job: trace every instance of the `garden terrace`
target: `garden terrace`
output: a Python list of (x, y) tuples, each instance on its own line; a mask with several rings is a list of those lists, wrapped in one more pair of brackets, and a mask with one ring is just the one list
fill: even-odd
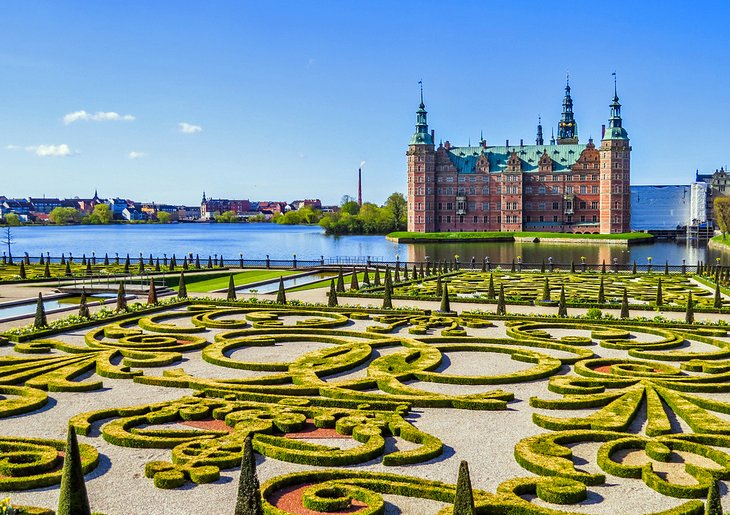
[[(265, 513), (378, 513), (393, 504), (403, 513), (451, 513), (459, 461), (470, 462), (476, 513), (700, 513), (715, 481), (730, 479), (730, 338), (726, 324), (647, 323), (642, 321), (523, 317), (316, 306), (191, 299), (120, 314), (106, 320), (72, 323), (41, 331), (19, 330), (7, 335), (22, 340), (0, 346), (0, 488), (11, 493), (12, 503), (52, 509), (57, 505), (64, 432), (68, 423), (78, 435), (92, 510), (108, 513), (159, 512), (181, 513), (231, 511), (246, 437), (252, 436)], [(441, 278), (457, 279), (479, 273), (464, 273)]]

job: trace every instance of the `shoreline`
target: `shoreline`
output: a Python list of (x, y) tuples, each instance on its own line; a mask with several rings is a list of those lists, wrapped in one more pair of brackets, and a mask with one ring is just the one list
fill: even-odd
[(462, 242), (475, 243), (485, 243), (502, 242), (525, 243), (572, 244), (590, 244), (627, 245), (646, 244), (653, 243), (656, 239), (649, 233), (628, 233), (613, 235), (605, 235), (557, 233), (465, 233), (418, 233), (398, 232), (385, 235), (386, 240), (400, 244), (413, 243), (458, 243)]

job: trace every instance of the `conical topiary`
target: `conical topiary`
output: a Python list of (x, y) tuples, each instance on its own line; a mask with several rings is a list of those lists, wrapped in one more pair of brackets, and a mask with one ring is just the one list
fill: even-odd
[(209, 255), (207, 266), (208, 269), (212, 269), (213, 267), (212, 257), (210, 256)]
[(543, 302), (550, 302), (551, 300), (551, 294), (549, 282), (547, 275), (544, 279), (544, 285), (542, 299)]
[(635, 275), (637, 274), (637, 266), (636, 261), (633, 261), (632, 270), (632, 274)]
[(692, 293), (691, 291), (688, 293), (686, 309), (685, 322), (689, 324), (694, 324), (694, 307), (693, 302)]
[(597, 301), (600, 305), (605, 303), (605, 296), (604, 279), (605, 278), (601, 277), (600, 282), (598, 294)]
[(129, 274), (130, 270), (130, 258), (128, 253), (127, 255), (124, 264), (123, 270), (124, 274)]
[(396, 283), (400, 282), (401, 280), (400, 275), (400, 271), (399, 262), (396, 262), (396, 264), (394, 274), (394, 278)]
[(86, 288), (82, 288), (82, 292), (79, 305), (79, 311), (78, 316), (84, 318), (90, 318), (90, 312), (87, 303), (87, 295), (85, 289)]
[(120, 282), (117, 294), (116, 307), (116, 311), (127, 311), (127, 305), (125, 287), (123, 282)]
[(149, 266), (153, 266), (154, 264), (153, 258), (152, 254), (149, 255), (148, 264)]
[(392, 286), (391, 277), (389, 272), (387, 270), (385, 278), (384, 290), (382, 308), (385, 309), (392, 309), (392, 303), (391, 294)]
[(489, 283), (488, 290), (487, 298), (491, 300), (495, 299), (496, 297), (493, 275), (494, 274), (490, 273)]
[(277, 304), (286, 304), (287, 302), (285, 292), (283, 277), (280, 276), (276, 301)]
[(344, 279), (342, 267), (340, 267), (338, 272), (336, 288), (338, 293), (341, 293), (345, 292)]
[(25, 264), (22, 260), (20, 263), (19, 270), (19, 277), (22, 279), (26, 279), (26, 273)]
[(440, 274), (438, 277), (437, 275), (436, 286), (436, 295), (440, 297), (443, 293), (443, 284)]
[(227, 292), (227, 300), (230, 301), (235, 301), (236, 299), (236, 289), (233, 274), (229, 274), (229, 280)]
[(44, 266), (44, 278), (50, 278), (51, 276), (49, 263), (47, 260)]
[(69, 426), (61, 476), (60, 493), (57, 515), (91, 515), (91, 511), (87, 494), (80, 452), (76, 434), (73, 428)]
[(723, 308), (722, 307), (722, 299), (719, 282), (718, 281), (715, 285), (715, 289), (713, 307), (717, 309)]
[(363, 276), (363, 285), (367, 287), (370, 287), (370, 281), (368, 268), (367, 267), (364, 269)]
[(505, 315), (506, 313), (506, 304), (504, 294), (504, 287), (501, 283), (500, 285), (499, 294), (497, 305), (497, 314), (500, 315)]
[(441, 301), (440, 312), (447, 313), (451, 312), (450, 305), (448, 289), (448, 285), (446, 282), (443, 286), (443, 289)]
[(188, 261), (187, 256), (184, 256), (183, 263), (183, 270), (187, 270), (189, 269), (189, 265)]
[(160, 272), (161, 270), (160, 265), (160, 261), (158, 257), (155, 262), (155, 270), (156, 272)]
[(86, 269), (85, 271), (87, 276), (88, 276), (92, 275), (92, 271), (91, 262), (89, 259), (86, 264)]
[(66, 263), (64, 276), (65, 275), (67, 277), (71, 277), (72, 275), (71, 267), (70, 266), (70, 262), (67, 261)]
[(625, 319), (625, 318), (629, 318), (629, 309), (627, 292), (626, 288), (623, 288), (622, 302), (621, 303), (620, 318)]
[(148, 298), (147, 303), (151, 305), (156, 305), (158, 302), (156, 288), (153, 278), (150, 278), (150, 282), (148, 292)]
[(328, 307), (334, 307), (338, 306), (338, 302), (336, 288), (334, 279), (332, 279), (331, 282), (330, 289), (328, 295)]
[(138, 273), (142, 275), (145, 271), (145, 267), (144, 260), (141, 256), (139, 259), (138, 269)]
[[(62, 253), (60, 263), (63, 265), (65, 265), (66, 261), (65, 256), (66, 255)], [(699, 264), (698, 267), (699, 269)]]
[(570, 268), (570, 272), (572, 273), (576, 273), (575, 264), (573, 260), (571, 260)]
[(250, 435), (245, 438), (243, 448), (243, 453), (241, 465), (241, 474), (239, 480), (235, 510), (233, 515), (263, 515), (262, 503), (259, 483), (256, 470), (256, 463), (252, 443), (252, 436)]
[(468, 465), (467, 461), (461, 461), (458, 476), (454, 501), (453, 513), (460, 515), (475, 515), (476, 513), (474, 503), (473, 494)]
[(513, 272), (517, 271), (516, 270), (515, 265), (515, 261), (513, 257), (511, 264), (511, 268), (510, 271)]
[(196, 269), (200, 269), (201, 268), (200, 263), (200, 259), (198, 254), (196, 254), (195, 263), (195, 267)]
[(45, 261), (43, 253), (41, 251), (39, 262), (40, 266), (41, 265), (45, 264)]
[(184, 274), (184, 272), (181, 272), (178, 287), (178, 298), (184, 299), (188, 297), (186, 286)]
[(105, 266), (109, 266), (110, 262), (109, 261), (108, 253), (105, 253), (105, 255), (103, 263)]
[(559, 317), (567, 317), (567, 310), (564, 285), (561, 285), (561, 289), (558, 306), (558, 313), (557, 313)]
[(353, 267), (352, 275), (351, 276), (350, 289), (353, 290), (359, 290), (359, 287), (357, 273), (356, 269)]
[(601, 274), (606, 274), (606, 267), (605, 258), (602, 262)]
[(665, 266), (664, 273), (665, 275), (669, 275), (669, 268), (668, 261), (669, 260), (665, 261)]
[(664, 304), (663, 303), (662, 281), (660, 277), (658, 280), (657, 287), (656, 298), (655, 302), (656, 306), (661, 306)]
[(36, 311), (35, 318), (33, 326), (36, 328), (42, 328), (47, 327), (47, 320), (42, 294), (40, 291), (38, 295)]
[(541, 266), (540, 271), (541, 273), (545, 273), (545, 262), (544, 257), (541, 262)]
[(374, 281), (374, 285), (377, 287), (381, 285), (381, 279), (380, 274), (379, 267), (376, 266), (376, 268), (373, 283)]

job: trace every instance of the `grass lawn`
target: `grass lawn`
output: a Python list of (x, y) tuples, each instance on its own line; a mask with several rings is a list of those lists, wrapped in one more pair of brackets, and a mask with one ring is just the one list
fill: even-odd
[(524, 237), (545, 239), (558, 238), (564, 238), (580, 240), (634, 240), (651, 239), (652, 235), (645, 233), (592, 234), (579, 234), (548, 232), (443, 232), (427, 233), (405, 232), (394, 232), (387, 235), (388, 237), (397, 239), (430, 240), (487, 240), (491, 239), (504, 241), (506, 239), (510, 240), (516, 237)]
[[(208, 292), (228, 287), (230, 273), (223, 274), (215, 274), (211, 278), (211, 275), (185, 276), (187, 291), (196, 293)], [(240, 286), (252, 283), (300, 273), (299, 271), (281, 270), (250, 270), (233, 274), (235, 286)], [(177, 283), (174, 285), (170, 285), (174, 290), (178, 289)]]
[[(309, 284), (296, 287), (295, 288), (287, 289), (287, 292), (294, 292), (320, 288), (329, 287), (333, 278), (336, 284), (337, 279), (337, 275), (334, 275), (330, 278), (326, 279)], [(352, 273), (344, 275), (345, 288), (349, 289)], [(358, 275), (358, 281), (361, 286), (364, 276), (364, 272), (360, 272)], [(373, 282), (374, 272), (370, 270), (369, 275), (371, 282)]]
[(716, 235), (718, 236), (714, 236), (711, 240), (715, 243), (722, 245), (730, 249), (730, 236), (729, 236), (724, 239), (722, 235)]

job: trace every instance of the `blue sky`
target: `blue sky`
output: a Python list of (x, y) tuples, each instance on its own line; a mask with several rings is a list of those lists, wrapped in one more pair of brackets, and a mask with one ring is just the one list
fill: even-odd
[(706, 172), (727, 164), (730, 116), (730, 36), (725, 25), (730, 9), (726, 2), (580, 2), (294, 1), (289, 2), (199, 1), (45, 1), (5, 0), (0, 21), (0, 193), (9, 196), (86, 196), (98, 187), (100, 195), (196, 204), (203, 190), (213, 196), (278, 200), (315, 197), (334, 204), (345, 194), (355, 195), (357, 168), (363, 160), (364, 199), (380, 203), (393, 191), (405, 191), (405, 150), (415, 122), (419, 79), (423, 79), (430, 126), (439, 138), (459, 145), (476, 142), (482, 129), (489, 144), (534, 140), (538, 113), (548, 135), (559, 119), (566, 71), (570, 72), (580, 139), (600, 138), (600, 125), (606, 122), (613, 89), (611, 74), (616, 69), (625, 125), (633, 144), (632, 179), (635, 184), (688, 184), (697, 169)]

